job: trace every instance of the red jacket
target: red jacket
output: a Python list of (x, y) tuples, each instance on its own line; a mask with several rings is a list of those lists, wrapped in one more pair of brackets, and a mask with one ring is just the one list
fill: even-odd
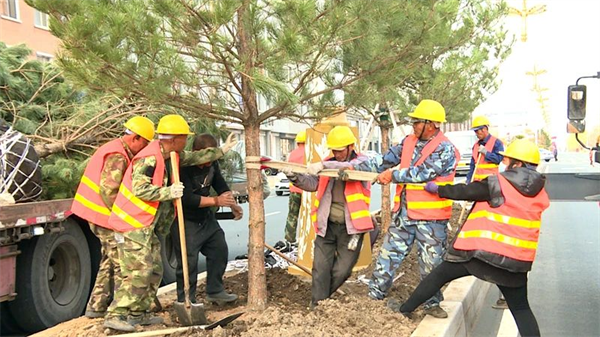
[[(489, 176), (498, 174), (498, 164), (486, 161), (485, 157), (482, 153), (480, 156), (478, 152), (479, 144), (475, 143), (472, 150), (472, 155), (476, 164), (472, 179), (474, 181), (479, 181), (484, 179)], [(492, 152), (497, 139), (497, 138), (491, 135), (490, 136), (484, 147), (488, 152)], [(479, 158), (479, 162), (477, 164), (477, 158)]]
[(453, 245), (453, 249), (467, 251), (479, 251), (478, 257), (486, 261), (487, 252), (505, 257), (497, 260), (503, 269), (516, 272), (525, 272), (530, 270), (536, 254), (541, 223), (542, 212), (549, 206), (549, 197), (543, 188), (535, 197), (523, 196), (509, 181), (501, 175), (497, 176), (505, 203), (493, 209), (488, 202), (476, 202), (467, 220), (461, 229)]
[[(420, 184), (399, 184), (396, 189), (396, 194), (394, 198), (394, 213), (400, 209), (400, 197), (403, 189), (406, 188), (406, 195), (408, 218), (412, 220), (446, 220), (450, 219), (452, 211), (452, 200), (441, 198), (436, 194), (432, 194), (424, 190), (424, 186)], [(418, 138), (414, 135), (410, 135), (405, 138), (403, 145), (400, 163), (400, 168), (410, 168), (413, 155)], [(427, 143), (421, 152), (420, 158), (415, 162), (414, 166), (421, 165), (435, 150), (443, 141), (449, 141), (441, 131)], [(453, 183), (455, 175), (455, 170), (449, 175), (436, 177), (433, 181), (440, 185)], [(455, 148), (456, 164), (460, 156), (458, 152)]]
[[(305, 154), (305, 147), (304, 143), (298, 144), (298, 147), (291, 152), (290, 153), (288, 158), (287, 161), (293, 163), (304, 164), (306, 163)], [(290, 192), (293, 193), (297, 193), (302, 194), (303, 191), (299, 188), (290, 183)]]
[(96, 225), (106, 228), (110, 228), (108, 222), (112, 205), (106, 205), (100, 194), (100, 180), (105, 160), (109, 156), (115, 154), (119, 154), (126, 158), (128, 165), (130, 161), (129, 156), (123, 145), (122, 139), (115, 139), (101, 146), (92, 156), (88, 164), (82, 177), (71, 207), (71, 211), (78, 216)]
[(124, 174), (122, 182), (109, 219), (109, 225), (115, 230), (121, 232), (125, 232), (140, 228), (148, 227), (153, 224), (159, 203), (159, 201), (147, 201), (137, 198), (132, 191), (132, 177), (133, 163), (139, 159), (152, 156), (156, 157), (156, 167), (152, 179), (152, 184), (156, 186), (162, 187), (165, 170), (165, 160), (162, 154), (159, 141), (155, 140), (135, 156)]

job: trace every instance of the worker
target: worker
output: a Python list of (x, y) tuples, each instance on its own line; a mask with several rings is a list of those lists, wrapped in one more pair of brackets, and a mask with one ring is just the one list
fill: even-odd
[[(351, 274), (352, 270), (358, 259), (361, 250), (364, 233), (372, 230), (374, 226), (369, 210), (370, 198), (370, 183), (357, 181), (347, 181), (346, 170), (352, 170), (374, 172), (375, 168), (368, 157), (357, 153), (354, 149), (356, 139), (351, 129), (347, 126), (335, 126), (327, 136), (327, 145), (334, 155), (322, 161), (308, 164), (308, 174), (295, 174), (290, 167), (281, 169), (294, 185), (305, 191), (317, 192), (311, 210), (311, 218), (316, 234), (314, 242), (314, 257), (312, 269), (312, 298), (310, 306), (314, 308), (321, 300), (328, 298), (342, 285)], [(316, 175), (324, 168), (329, 169), (339, 169), (340, 179), (332, 179), (328, 177)]]
[[(285, 240), (290, 244), (295, 245), (297, 240), (297, 226), (302, 198), (302, 190), (294, 185), (293, 183), (290, 183), (290, 192), (288, 204), (288, 212), (285, 230)], [(306, 131), (302, 130), (296, 135), (295, 139), (297, 146), (289, 155), (287, 161), (291, 163), (304, 164), (306, 163), (305, 145), (306, 139)]]
[(528, 140), (518, 139), (510, 144), (503, 154), (506, 171), (488, 177), (484, 180), (467, 185), (463, 184), (440, 186), (428, 182), (425, 188), (427, 192), (444, 198), (475, 201), (475, 205), (444, 258), (444, 262), (437, 267), (423, 280), (405, 303), (400, 305), (399, 301), (390, 299), (388, 305), (392, 310), (408, 315), (445, 284), (458, 278), (473, 275), (483, 280), (496, 284), (504, 295), (521, 336), (540, 336), (539, 328), (535, 317), (529, 305), (527, 295), (527, 278), (536, 254), (541, 223), (542, 212), (549, 207), (549, 199), (544, 187), (546, 178), (535, 170), (540, 160), (539, 148)]
[[(490, 175), (498, 174), (498, 166), (504, 157), (499, 152), (504, 150), (504, 146), (501, 140), (498, 139), (489, 133), (489, 127), (490, 123), (487, 117), (483, 116), (477, 116), (473, 119), (471, 128), (477, 136), (478, 140), (473, 146), (472, 155), (470, 163), (470, 169), (467, 175), (467, 183), (475, 181), (479, 181)], [(499, 299), (491, 306), (496, 309), (507, 309), (506, 300), (500, 292)]]
[(176, 151), (179, 155), (180, 166), (199, 165), (217, 160), (237, 143), (229, 138), (225, 145), (220, 148), (210, 148), (193, 152), (183, 151), (187, 137), (191, 132), (188, 124), (180, 115), (166, 115), (160, 119), (157, 129), (158, 140), (152, 142), (134, 157), (125, 173), (109, 219), (109, 224), (115, 231), (115, 238), (117, 242), (122, 276), (121, 288), (116, 289), (114, 299), (107, 311), (104, 326), (121, 331), (130, 332), (135, 330), (135, 325), (162, 324), (162, 318), (149, 313), (149, 308), (155, 297), (163, 272), (158, 235), (167, 235), (174, 218), (174, 200), (183, 196), (184, 185), (180, 182), (175, 184), (171, 180), (172, 169), (169, 158), (170, 151)]
[[(243, 213), (242, 208), (238, 205), (231, 191), (222, 175), (218, 162), (214, 161), (202, 165), (183, 167), (181, 171), (181, 179), (185, 187), (182, 199), (187, 250), (189, 279), (189, 295), (191, 303), (196, 303), (195, 295), (197, 286), (198, 264), (199, 252), (206, 256), (206, 298), (207, 302), (216, 302), (220, 304), (232, 302), (239, 297), (235, 294), (227, 293), (224, 288), (223, 279), (228, 260), (228, 249), (224, 232), (216, 219), (213, 208), (230, 207), (234, 216), (234, 220), (241, 220)], [(185, 302), (184, 282), (179, 229), (176, 220), (171, 227), (171, 237), (177, 261), (176, 273), (177, 295), (177, 302)], [(211, 134), (202, 134), (195, 137), (192, 150), (196, 151), (217, 146), (217, 141)], [(211, 188), (216, 192), (218, 196), (210, 196)]]
[[(459, 156), (457, 149), (444, 135), (440, 129), (441, 123), (446, 121), (444, 107), (437, 101), (425, 99), (418, 104), (414, 111), (408, 114), (414, 133), (404, 138), (401, 144), (390, 148), (378, 170), (380, 174), (377, 179), (382, 184), (394, 183), (407, 185), (398, 185), (394, 199), (393, 218), (384, 239), (369, 285), (369, 297), (376, 300), (383, 300), (391, 288), (396, 271), (410, 251), (415, 240), (417, 240), (421, 279), (425, 277), (439, 264), (446, 249), (447, 227), (452, 211), (452, 201), (433, 196), (423, 190), (423, 183), (430, 181), (440, 184), (453, 183)], [(440, 291), (427, 301), (424, 312), (439, 319), (448, 315), (439, 305), (443, 298)]]
[(487, 117), (483, 116), (476, 116), (473, 120), (471, 129), (474, 131), (478, 139), (478, 141), (473, 145), (472, 156), (470, 163), (470, 169), (466, 181), (468, 182), (479, 181), (490, 175), (497, 174), (498, 172), (498, 166), (504, 157), (499, 153), (504, 150), (504, 146), (501, 140), (498, 139), (489, 133), (489, 127), (490, 123)]
[(104, 317), (107, 309), (113, 298), (114, 290), (119, 288), (121, 283), (121, 275), (117, 247), (114, 237), (114, 232), (107, 222), (124, 173), (133, 157), (149, 144), (154, 138), (154, 123), (146, 117), (136, 116), (124, 122), (125, 134), (121, 137), (111, 141), (99, 147), (89, 160), (74, 198), (71, 210), (74, 214), (87, 221), (93, 234), (99, 239), (101, 247), (101, 257), (95, 283), (89, 299), (85, 313), (85, 317), (92, 318)]

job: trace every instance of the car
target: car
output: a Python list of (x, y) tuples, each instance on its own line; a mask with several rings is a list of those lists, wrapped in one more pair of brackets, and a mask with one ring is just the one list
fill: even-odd
[(290, 191), (290, 182), (286, 175), (280, 172), (276, 175), (275, 192), (277, 196), (281, 196), (285, 193), (289, 193)]
[(470, 164), (472, 157), (472, 151), (474, 144), (479, 140), (473, 131), (452, 131), (444, 133), (444, 134), (454, 145), (460, 153), (460, 157), (459, 162), (456, 169), (456, 175), (467, 175), (470, 170)]
[(540, 148), (539, 151), (540, 155), (540, 159), (546, 161), (544, 162), (549, 162), (553, 157), (553, 156), (552, 152), (546, 149)]
[[(277, 169), (268, 167), (266, 168), (264, 168), (263, 171), (267, 176), (274, 176), (278, 174), (279, 172)], [(263, 155), (261, 157), (268, 160), (273, 160), (275, 159), (269, 156)]]

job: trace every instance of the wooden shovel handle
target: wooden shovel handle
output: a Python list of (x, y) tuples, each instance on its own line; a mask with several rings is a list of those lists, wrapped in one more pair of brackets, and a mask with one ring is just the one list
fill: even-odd
[[(181, 249), (183, 270), (184, 284), (185, 303), (188, 308), (191, 306), (189, 299), (189, 274), (187, 258), (187, 247), (185, 233), (185, 227), (183, 213), (182, 203), (181, 198), (174, 199), (176, 207)], [(170, 155), (172, 174), (173, 179), (172, 184), (180, 183), (179, 170), (179, 164), (176, 152), (172, 151)]]

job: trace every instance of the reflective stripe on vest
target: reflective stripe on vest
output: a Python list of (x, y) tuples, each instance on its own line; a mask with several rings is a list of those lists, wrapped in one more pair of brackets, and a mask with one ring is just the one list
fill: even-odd
[[(423, 184), (409, 184), (403, 186), (399, 184), (396, 188), (396, 193), (394, 197), (394, 206), (393, 211), (398, 212), (400, 208), (400, 197), (403, 189), (406, 188), (407, 211), (409, 219), (416, 220), (446, 220), (451, 217), (453, 200), (441, 198), (436, 194), (432, 194), (424, 190)], [(437, 135), (426, 144), (421, 151), (421, 157), (411, 166), (412, 159), (418, 139), (415, 135), (410, 135), (405, 138), (401, 155), (400, 168), (407, 168), (420, 165), (428, 158), (443, 141), (449, 141), (440, 130)], [(446, 176), (438, 176), (432, 181), (439, 185), (452, 184), (455, 176), (456, 165), (460, 156), (455, 147), (455, 165), (451, 174)]]
[(549, 199), (544, 189), (534, 197), (527, 197), (520, 194), (502, 175), (498, 175), (501, 191), (506, 201), (499, 207), (493, 208), (486, 202), (477, 202), (458, 235), (453, 247), (459, 250), (478, 250), (493, 253), (516, 260), (528, 262), (533, 262), (536, 252), (541, 222), (541, 214), (549, 205)]
[[(482, 180), (491, 175), (497, 175), (499, 171), (498, 170), (498, 164), (486, 161), (485, 157), (483, 154), (479, 157), (478, 149), (478, 144), (480, 143), (475, 143), (472, 150), (472, 155), (475, 162), (479, 158), (479, 163), (475, 167), (476, 169), (473, 174), (473, 181), (478, 181)], [(484, 146), (487, 152), (492, 152), (497, 139), (497, 138), (491, 135), (487, 142)]]
[[(361, 181), (346, 181), (344, 192), (346, 203), (352, 222), (352, 226), (358, 230), (370, 230), (374, 228), (370, 212), (369, 213), (370, 197), (370, 184), (366, 188)], [(317, 213), (320, 203), (320, 201), (324, 194), (329, 183), (330, 177), (320, 177), (317, 192), (315, 196), (311, 210), (311, 218), (315, 231), (318, 231), (318, 218)]]
[(121, 139), (115, 139), (101, 146), (92, 156), (88, 164), (82, 177), (71, 207), (72, 212), (81, 218), (101, 227), (110, 228), (108, 221), (111, 211), (107, 206), (101, 196), (99, 183), (106, 158), (110, 155), (119, 154), (125, 158), (129, 165), (129, 157)]
[(135, 156), (125, 173), (109, 219), (109, 225), (115, 230), (121, 232), (125, 232), (133, 230), (137, 228), (144, 228), (153, 224), (160, 201), (147, 201), (140, 199), (133, 194), (132, 189), (132, 174), (134, 163), (138, 160), (147, 157), (154, 156), (156, 159), (156, 165), (152, 179), (152, 184), (159, 187), (163, 187), (163, 180), (165, 172), (165, 162), (160, 147), (160, 142), (156, 140), (152, 142)]

